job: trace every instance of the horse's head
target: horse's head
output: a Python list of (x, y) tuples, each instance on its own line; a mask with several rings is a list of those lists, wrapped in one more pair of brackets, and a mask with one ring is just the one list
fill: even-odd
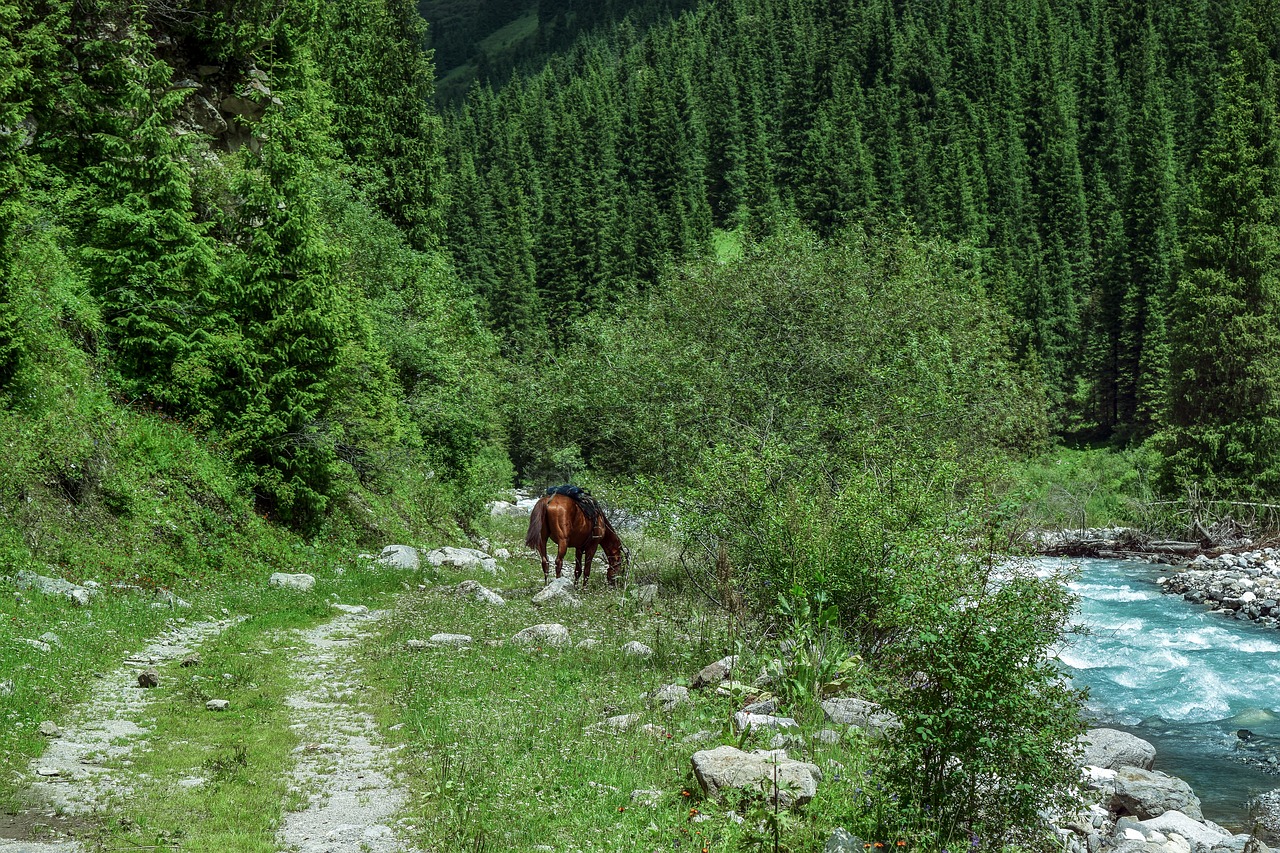
[(607, 568), (607, 580), (611, 585), (618, 583), (625, 574), (631, 558), (630, 553), (615, 532), (610, 526), (601, 544), (606, 558)]

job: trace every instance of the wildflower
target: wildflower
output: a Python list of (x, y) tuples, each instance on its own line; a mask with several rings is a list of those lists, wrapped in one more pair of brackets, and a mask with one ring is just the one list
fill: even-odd
[(699, 810), (696, 808), (690, 808), (689, 811), (689, 817), (691, 818), (696, 816), (699, 814)]
[(899, 839), (896, 843), (898, 847), (905, 847), (906, 845), (906, 841), (904, 840)]
[(618, 812), (621, 813), (626, 811), (626, 807), (624, 806), (619, 806), (617, 809)]

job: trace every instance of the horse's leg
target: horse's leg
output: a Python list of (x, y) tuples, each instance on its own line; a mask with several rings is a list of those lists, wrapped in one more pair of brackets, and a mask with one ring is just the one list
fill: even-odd
[(537, 548), (544, 576), (544, 586), (549, 582), (549, 563), (545, 538)]
[(576, 585), (582, 576), (583, 570), (583, 547), (575, 547), (575, 562), (574, 581)]
[(586, 589), (589, 579), (591, 564), (598, 546), (596, 542), (592, 541), (586, 547), (585, 563), (582, 583), (584, 591)]
[(555, 563), (555, 575), (558, 580), (562, 575), (563, 563), (568, 547), (567, 541), (563, 543), (558, 543), (557, 555)]

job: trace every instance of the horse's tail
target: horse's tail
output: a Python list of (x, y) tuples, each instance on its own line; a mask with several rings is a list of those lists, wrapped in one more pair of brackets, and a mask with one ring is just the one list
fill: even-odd
[(532, 509), (528, 529), (525, 540), (526, 546), (536, 551), (540, 551), (547, 539), (547, 512), (545, 500), (539, 500)]

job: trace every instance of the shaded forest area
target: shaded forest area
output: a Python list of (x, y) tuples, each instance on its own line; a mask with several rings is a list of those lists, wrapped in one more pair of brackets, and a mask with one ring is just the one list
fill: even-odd
[(696, 0), (419, 0), (418, 9), (429, 23), (428, 38), (438, 76), (435, 94), (442, 105), (455, 105), (467, 96), (472, 84), (480, 80), (492, 85), (506, 83), (514, 71), (536, 72), (550, 55), (572, 48), (580, 37), (609, 28), (627, 18), (631, 26), (645, 27), (668, 22), (673, 15), (696, 5)]
[(480, 87), (445, 121), (452, 186), (448, 243), (461, 275), (481, 297), (509, 355), (565, 345), (578, 318), (611, 308), (627, 294), (655, 287), (669, 262), (708, 254), (717, 228), (756, 239), (793, 220), (834, 241), (852, 226), (941, 237), (975, 248), (988, 295), (1006, 309), (1021, 364), (1046, 385), (1054, 431), (1065, 438), (1127, 442), (1155, 437), (1165, 459), (1165, 489), (1198, 479), (1212, 488), (1257, 495), (1280, 485), (1280, 418), (1277, 271), (1280, 267), (1276, 68), (1280, 47), (1280, 11), (1274, 2), (1144, 4), (1122, 0), (1025, 0), (828, 3), (811, 0), (728, 0), (702, 4), (664, 27), (621, 26), (586, 36), (535, 73), (498, 88)]

